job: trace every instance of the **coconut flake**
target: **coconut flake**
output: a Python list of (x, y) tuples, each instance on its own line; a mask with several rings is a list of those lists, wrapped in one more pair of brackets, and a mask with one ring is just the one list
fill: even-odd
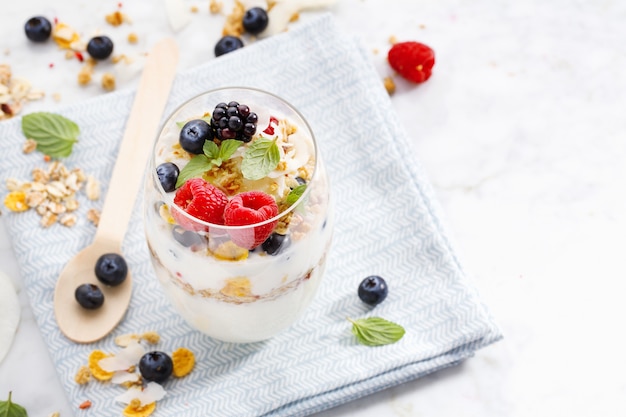
[(188, 13), (188, 9), (183, 0), (164, 0), (167, 14), (169, 21), (171, 27), (174, 32), (177, 32), (187, 25), (190, 22), (191, 18), (190, 14)]
[(125, 371), (115, 371), (111, 380), (112, 384), (122, 384), (126, 382), (138, 382), (140, 378), (139, 374)]
[(149, 382), (145, 388), (136, 387), (132, 387), (114, 399), (117, 401), (128, 405), (132, 400), (137, 399), (139, 400), (142, 406), (161, 400), (166, 394), (166, 392), (161, 385), (155, 382)]
[(145, 350), (141, 344), (137, 342), (130, 344), (115, 355), (101, 359), (98, 364), (102, 369), (108, 372), (120, 371), (129, 369), (132, 366), (136, 365), (144, 354)]
[(274, 6), (269, 10), (268, 14), (269, 22), (267, 28), (259, 35), (262, 37), (270, 36), (282, 32), (287, 28), (288, 24), (293, 16), (301, 11), (332, 6), (336, 3), (337, 0), (275, 0)]

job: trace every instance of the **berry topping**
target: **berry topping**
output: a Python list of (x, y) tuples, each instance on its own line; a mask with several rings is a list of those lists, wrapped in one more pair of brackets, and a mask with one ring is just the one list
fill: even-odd
[(98, 286), (91, 284), (86, 283), (81, 285), (76, 288), (75, 293), (75, 298), (80, 305), (84, 308), (89, 309), (96, 309), (102, 306), (104, 302), (104, 296), (102, 292)]
[(262, 248), (267, 254), (272, 255), (277, 255), (282, 251), (289, 245), (290, 241), (289, 237), (287, 235), (283, 235), (276, 233), (272, 233), (262, 244)]
[(44, 17), (40, 16), (36, 16), (31, 18), (26, 22), (24, 27), (25, 33), (28, 39), (34, 42), (43, 42), (47, 40), (51, 35), (52, 27), (50, 21)]
[(234, 100), (229, 103), (219, 103), (213, 111), (210, 124), (216, 138), (220, 140), (231, 139), (236, 139), (245, 142), (250, 142), (253, 136), (256, 132), (258, 117), (256, 113), (250, 111), (250, 109), (247, 105), (238, 103)]
[(107, 58), (111, 55), (114, 46), (112, 41), (109, 37), (105, 36), (98, 36), (91, 38), (87, 45), (87, 51), (91, 57), (97, 60), (103, 60)]
[(417, 83), (424, 82), (430, 78), (432, 69), (435, 63), (434, 51), (426, 45), (418, 42), (410, 41), (394, 44), (388, 53), (388, 60), (391, 67), (407, 80)]
[[(261, 191), (248, 191), (234, 196), (228, 203), (225, 209), (224, 216), (225, 224), (231, 226), (253, 225), (270, 219), (274, 217), (278, 214), (278, 207), (273, 197)], [(277, 222), (275, 221), (257, 227), (241, 229), (236, 229), (229, 232), (234, 243), (241, 247), (248, 249), (253, 249), (265, 241), (271, 234)]]
[(228, 35), (223, 37), (219, 40), (215, 46), (214, 51), (216, 57), (226, 54), (241, 48), (244, 46), (240, 38), (233, 36)]
[(367, 276), (360, 284), (358, 288), (358, 295), (361, 300), (367, 304), (374, 306), (382, 302), (386, 297), (388, 293), (388, 288), (384, 279), (379, 276)]
[(211, 140), (213, 136), (211, 128), (206, 121), (199, 119), (195, 119), (186, 123), (181, 130), (179, 137), (179, 142), (182, 148), (188, 152), (194, 154), (202, 154), (205, 140)]
[(269, 20), (267, 13), (263, 8), (258, 7), (254, 7), (246, 11), (244, 15), (242, 23), (244, 28), (248, 33), (256, 35), (260, 33), (265, 30), (268, 25)]
[(160, 182), (165, 192), (171, 192), (175, 190), (175, 186), (180, 172), (178, 167), (175, 163), (167, 162), (159, 165), (156, 169), (157, 174)]
[(143, 379), (159, 383), (164, 381), (172, 374), (173, 368), (173, 362), (169, 355), (160, 351), (154, 351), (146, 353), (142, 356), (139, 362), (139, 369)]
[[(224, 224), (224, 211), (228, 201), (227, 196), (219, 189), (201, 178), (194, 178), (185, 182), (176, 192), (174, 199), (175, 204), (190, 215), (198, 219), (209, 223), (218, 224)], [(204, 228), (181, 215), (177, 210), (173, 210), (172, 214), (176, 221), (185, 229), (195, 231), (202, 231)]]
[(126, 279), (128, 271), (127, 263), (121, 255), (114, 253), (109, 253), (100, 256), (95, 265), (95, 274), (99, 281), (106, 285), (112, 286), (116, 286), (122, 283)]

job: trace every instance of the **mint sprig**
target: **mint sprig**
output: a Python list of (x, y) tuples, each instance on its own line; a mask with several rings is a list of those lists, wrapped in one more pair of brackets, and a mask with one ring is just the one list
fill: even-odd
[(61, 158), (69, 156), (72, 152), (73, 144), (77, 142), (77, 137), (80, 132), (78, 125), (72, 121), (60, 115), (46, 112), (34, 112), (26, 115), (22, 117), (22, 130), (26, 138), (35, 140), (37, 143), (37, 150), (48, 156), (55, 158)]
[(249, 180), (257, 180), (266, 176), (275, 169), (280, 161), (280, 153), (278, 146), (274, 140), (263, 138), (259, 138), (250, 145), (244, 154), (241, 166), (241, 170), (244, 177)]
[(304, 193), (306, 189), (306, 184), (301, 184), (292, 189), (285, 199), (285, 203), (290, 206), (296, 202)]
[(21, 406), (12, 402), (11, 400), (12, 392), (9, 392), (7, 401), (0, 401), (0, 417), (28, 417), (26, 410)]
[(369, 317), (369, 318), (353, 320), (349, 318), (348, 319), (352, 324), (352, 332), (360, 343), (367, 346), (380, 346), (394, 343), (401, 339), (405, 334), (405, 330), (402, 326), (379, 317)]
[(214, 166), (221, 166), (224, 161), (228, 160), (243, 142), (232, 139), (221, 141), (219, 148), (213, 141), (206, 140), (203, 147), (203, 154), (195, 155), (191, 159), (180, 172), (176, 184), (176, 188), (180, 187), (189, 179), (202, 176), (206, 172), (210, 170)]

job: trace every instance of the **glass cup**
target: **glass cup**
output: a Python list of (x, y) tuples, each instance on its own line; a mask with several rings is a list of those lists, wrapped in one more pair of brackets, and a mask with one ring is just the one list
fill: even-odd
[[(173, 306), (190, 325), (213, 338), (229, 342), (244, 343), (265, 340), (286, 329), (299, 317), (311, 302), (322, 279), (333, 230), (333, 216), (327, 176), (312, 130), (302, 115), (288, 103), (273, 94), (250, 88), (223, 88), (204, 93), (184, 103), (168, 118), (156, 140), (145, 185), (145, 231), (156, 275)], [(223, 191), (229, 202), (238, 194), (257, 190), (273, 197), (279, 211), (277, 215), (261, 222), (236, 226), (211, 223), (198, 219), (173, 202), (179, 189), (166, 193), (155, 169), (164, 162), (175, 163), (181, 171), (193, 156), (182, 149), (179, 143), (180, 128), (189, 120), (201, 118), (210, 123), (211, 113), (218, 103), (229, 103), (234, 101), (246, 105), (259, 116), (256, 132), (250, 142), (241, 144), (228, 160), (196, 175)], [(276, 141), (281, 160), (272, 171), (261, 179), (246, 180), (240, 169), (246, 150), (260, 137)]]

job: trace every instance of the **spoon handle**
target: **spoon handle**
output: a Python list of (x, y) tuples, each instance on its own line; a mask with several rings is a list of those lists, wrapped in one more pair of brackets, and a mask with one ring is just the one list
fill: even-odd
[(102, 210), (98, 227), (94, 240), (115, 247), (120, 246), (126, 232), (138, 191), (157, 132), (175, 74), (178, 60), (178, 48), (174, 40), (168, 38), (160, 41), (152, 48), (147, 57), (121, 143)]

